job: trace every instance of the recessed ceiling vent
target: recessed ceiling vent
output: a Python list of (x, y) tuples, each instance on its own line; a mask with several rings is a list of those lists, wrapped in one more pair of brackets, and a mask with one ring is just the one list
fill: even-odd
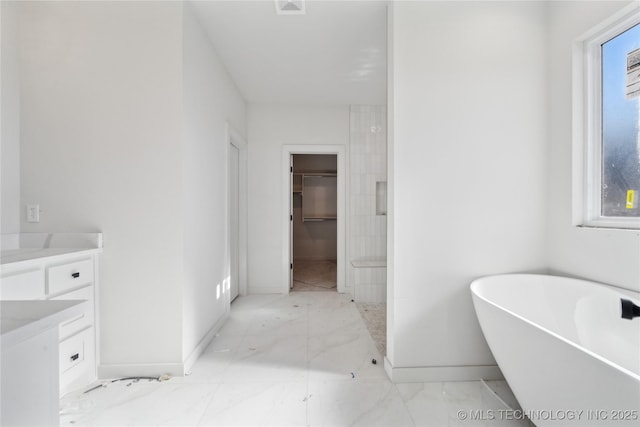
[(301, 14), (305, 14), (305, 0), (275, 0), (275, 5), (277, 14), (282, 15)]

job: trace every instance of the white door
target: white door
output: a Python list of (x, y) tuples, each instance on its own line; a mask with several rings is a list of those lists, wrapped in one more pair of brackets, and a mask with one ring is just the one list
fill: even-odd
[(229, 150), (229, 211), (230, 255), (230, 298), (232, 302), (239, 295), (239, 200), (239, 151), (237, 147), (230, 143)]

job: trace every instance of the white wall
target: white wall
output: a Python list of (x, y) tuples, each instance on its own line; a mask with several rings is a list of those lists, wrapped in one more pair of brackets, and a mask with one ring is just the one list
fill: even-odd
[(123, 3), (50, 2), (25, 4), (21, 9), (22, 71), (22, 203), (40, 203), (42, 211), (40, 224), (22, 223), (23, 231), (103, 231), (106, 241), (100, 269), (101, 374), (109, 376), (157, 374), (164, 372), (181, 374), (185, 364), (192, 362), (229, 310), (228, 292), (217, 296), (217, 285), (222, 292), (229, 275), (227, 179), (227, 123), (242, 134), (246, 132), (246, 104), (225, 70), (188, 5), (172, 2)]
[(593, 2), (550, 2), (549, 50), (549, 137), (550, 156), (549, 179), (549, 256), (551, 269), (557, 273), (577, 276), (634, 290), (640, 292), (640, 231), (579, 228), (572, 225), (572, 62), (572, 42), (593, 27), (630, 3), (609, 1)]
[[(468, 286), (475, 277), (492, 274), (545, 269), (547, 187), (546, 98), (546, 5), (534, 2), (397, 2), (393, 6), (390, 32), (391, 65), (390, 114), (393, 125), (390, 129), (389, 188), (393, 208), (389, 218), (389, 294), (388, 362), (393, 371), (397, 368), (493, 365), (494, 361), (477, 322)], [(472, 369), (460, 370), (472, 376), (479, 372)]]
[(0, 203), (1, 211), (0, 233), (18, 233), (20, 229), (20, 90), (18, 51), (16, 3), (3, 1), (0, 5), (1, 21), (1, 72), (1, 130), (0, 143), (1, 175), (0, 179), (1, 185), (1, 199)]
[(182, 5), (174, 2), (24, 2), (22, 6), (21, 34), (22, 44), (22, 124), (22, 203), (39, 203), (42, 210), (40, 224), (21, 223), (23, 232), (103, 231), (105, 252), (101, 255), (100, 285), (101, 363), (117, 370), (122, 366), (178, 364), (182, 363), (182, 313), (183, 215), (181, 146), (182, 88)]
[(289, 167), (282, 164), (282, 145), (349, 145), (349, 106), (326, 106), (328, 107), (251, 105), (248, 114), (249, 166), (248, 189), (248, 233), (250, 237), (248, 248), (248, 280), (250, 293), (281, 293), (283, 288), (282, 265), (282, 254), (288, 242), (283, 241), (281, 228), (283, 199), (282, 188), (282, 168)]
[[(228, 311), (229, 297), (225, 284), (229, 275), (227, 179), (228, 174), (226, 121), (244, 135), (246, 128), (246, 110), (245, 103), (217, 56), (211, 44), (188, 4), (184, 8), (183, 29), (183, 128), (182, 132), (183, 148), (182, 152), (184, 224), (184, 276), (183, 309), (184, 315), (183, 332), (184, 336), (183, 345), (185, 358), (189, 356), (196, 346)], [(219, 298), (216, 289), (219, 285), (221, 290)]]

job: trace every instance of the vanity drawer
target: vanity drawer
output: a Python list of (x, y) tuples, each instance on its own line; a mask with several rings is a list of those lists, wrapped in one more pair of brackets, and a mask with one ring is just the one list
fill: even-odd
[(72, 335), (88, 327), (93, 326), (94, 320), (94, 316), (93, 312), (94, 306), (93, 286), (86, 286), (86, 287), (50, 299), (53, 300), (85, 300), (88, 302), (84, 304), (84, 309), (82, 314), (60, 325), (59, 334), (61, 341)]
[(23, 300), (44, 299), (45, 293), (45, 289), (42, 270), (33, 270), (29, 271), (16, 272), (15, 274), (8, 273), (0, 278), (0, 300)]
[(91, 259), (87, 259), (57, 266), (48, 267), (46, 271), (47, 285), (47, 290), (48, 294), (53, 294), (65, 291), (65, 290), (84, 285), (89, 284), (93, 282), (93, 263)]
[(89, 328), (81, 332), (60, 342), (59, 349), (60, 390), (68, 391), (79, 386), (84, 386), (95, 380), (95, 352), (94, 329)]
[(85, 360), (85, 350), (87, 338), (86, 333), (80, 333), (61, 342), (59, 346), (60, 354), (60, 372), (63, 373), (68, 370), (81, 363)]

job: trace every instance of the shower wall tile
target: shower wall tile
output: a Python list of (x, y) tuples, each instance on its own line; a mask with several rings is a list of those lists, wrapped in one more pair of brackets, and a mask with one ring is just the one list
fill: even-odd
[[(350, 151), (349, 155), (350, 225), (350, 242), (349, 254), (351, 260), (369, 257), (386, 257), (386, 231), (387, 227), (386, 216), (376, 214), (376, 183), (387, 180), (386, 110), (384, 106), (352, 106), (350, 112)], [(349, 265), (349, 277), (353, 286), (356, 300), (365, 302), (383, 302), (386, 297), (386, 272), (382, 275), (383, 268), (355, 268)]]

